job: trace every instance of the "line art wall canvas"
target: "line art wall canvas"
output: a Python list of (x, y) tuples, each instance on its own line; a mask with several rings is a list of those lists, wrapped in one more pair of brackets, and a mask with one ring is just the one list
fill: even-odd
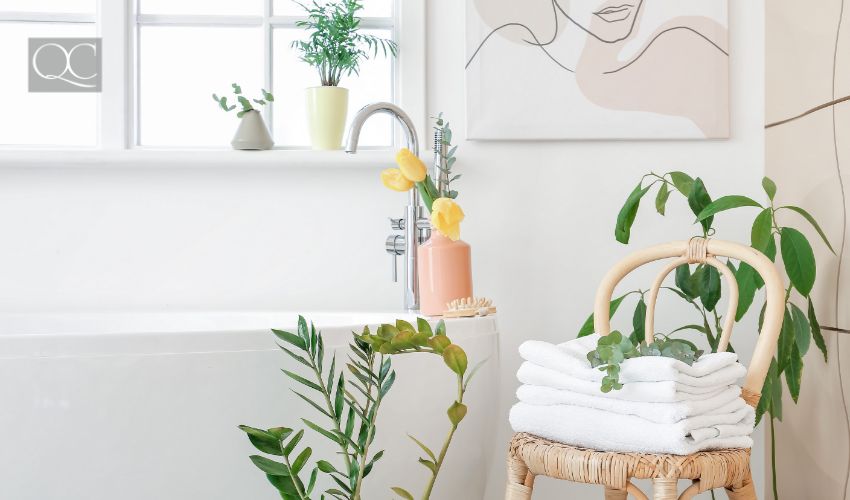
[(469, 138), (482, 140), (633, 139), (716, 139), (729, 137), (729, 82), (728, 13), (727, 0), (522, 0), (467, 0), (467, 122)]

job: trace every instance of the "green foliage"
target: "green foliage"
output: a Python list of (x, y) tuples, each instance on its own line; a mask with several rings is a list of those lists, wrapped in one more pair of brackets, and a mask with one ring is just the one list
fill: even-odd
[(606, 373), (602, 380), (601, 391), (607, 393), (613, 390), (620, 390), (624, 386), (619, 382), (620, 365), (624, 360), (644, 356), (657, 356), (673, 358), (691, 365), (703, 353), (692, 343), (683, 339), (676, 339), (662, 336), (654, 337), (652, 341), (648, 343), (644, 341), (635, 342), (631, 339), (622, 335), (619, 331), (612, 331), (609, 335), (600, 337), (596, 349), (588, 353), (587, 357), (592, 366)]
[[(336, 487), (327, 489), (321, 497), (351, 500), (359, 499), (363, 482), (384, 452), (371, 453), (370, 448), (376, 434), (376, 420), (381, 403), (393, 385), (395, 378), (390, 359), (374, 351), (356, 335), (349, 346), (350, 352), (346, 366), (348, 378), (344, 370), (337, 370), (336, 356), (331, 356), (330, 366), (325, 366), (325, 351), (323, 335), (299, 316), (297, 332), (271, 330), (280, 342), (278, 347), (304, 368), (306, 375), (283, 369), (284, 374), (296, 383), (292, 392), (320, 415), (323, 425), (305, 417), (301, 419), (305, 427), (338, 446), (340, 465), (324, 459), (317, 460), (306, 483), (298, 475), (312, 455), (311, 448), (306, 448), (295, 455), (296, 446), (304, 435), (304, 429), (300, 430), (285, 444), (281, 437), (276, 444), (263, 431), (245, 426), (240, 426), (254, 446), (263, 453), (284, 457), (284, 463), (276, 463), (260, 456), (252, 457), (252, 461), (263, 471), (285, 499), (310, 499), (316, 483), (316, 477), (320, 471), (330, 477)], [(280, 428), (284, 437), (292, 433), (292, 429)]]
[[(618, 215), (615, 226), (615, 238), (622, 243), (628, 243), (641, 200), (655, 185), (659, 186), (655, 201), (655, 210), (665, 216), (671, 193), (681, 194), (699, 224), (700, 235), (706, 237), (714, 234), (714, 217), (732, 210), (759, 208), (753, 219), (751, 233), (751, 246), (775, 262), (779, 250), (790, 283), (786, 290), (786, 309), (778, 343), (777, 355), (772, 361), (756, 411), (757, 423), (765, 413), (781, 421), (782, 414), (783, 376), (794, 403), (798, 400), (803, 370), (803, 358), (813, 341), (827, 361), (827, 350), (810, 295), (816, 281), (816, 262), (812, 247), (807, 237), (797, 228), (780, 225), (777, 214), (792, 211), (806, 221), (830, 250), (834, 251), (825, 234), (812, 215), (802, 208), (794, 206), (776, 206), (777, 185), (766, 176), (761, 184), (770, 204), (766, 206), (746, 196), (731, 195), (712, 200), (702, 180), (680, 172), (670, 172), (662, 175), (652, 173), (645, 175), (629, 195)], [(686, 325), (672, 331), (694, 330), (703, 334), (714, 352), (717, 348), (722, 331), (722, 318), (715, 308), (722, 294), (718, 272), (713, 267), (683, 265), (675, 270), (675, 287), (664, 287), (693, 306), (703, 323)], [(740, 261), (737, 266), (731, 260), (728, 265), (735, 275), (740, 295), (735, 320), (739, 321), (747, 314), (764, 282), (751, 266)], [(641, 332), (636, 323), (643, 307), (641, 298), (635, 309), (631, 339), (624, 339), (642, 355), (636, 341), (641, 334), (654, 338), (655, 332)], [(619, 357), (630, 351), (628, 345), (617, 342), (617, 348), (603, 346), (607, 355), (609, 347), (620, 354), (613, 353), (604, 367), (607, 371)], [(592, 333), (592, 316), (581, 328), (579, 337)], [(791, 301), (799, 298), (807, 301), (806, 313)], [(616, 311), (625, 296), (612, 301), (611, 316)], [(617, 389), (618, 379), (611, 377), (608, 390)], [(759, 326), (765, 313), (762, 306)], [(611, 373), (619, 375), (618, 368)]]
[[(370, 346), (372, 350), (389, 355), (400, 355), (416, 353), (428, 353), (440, 356), (445, 364), (456, 375), (457, 387), (456, 397), (446, 412), (451, 426), (439, 453), (435, 453), (426, 444), (411, 435), (407, 435), (426, 454), (417, 461), (429, 470), (430, 478), (422, 495), (423, 500), (429, 498), (444, 461), (453, 437), (459, 425), (468, 413), (468, 407), (462, 402), (468, 386), (483, 361), (468, 371), (468, 357), (460, 346), (453, 344), (446, 334), (445, 322), (441, 320), (433, 330), (425, 319), (418, 318), (416, 327), (405, 320), (397, 320), (395, 325), (383, 324), (373, 334), (367, 329), (357, 338)], [(402, 487), (393, 487), (392, 491), (402, 498), (409, 499), (414, 497)]]
[[(445, 168), (441, 167), (441, 173), (447, 180), (444, 190), (435, 197), (447, 197), (453, 199), (457, 198), (458, 191), (451, 189), (452, 182), (461, 178), (462, 174), (453, 174), (452, 169), (456, 161), (455, 154), (457, 150), (457, 146), (452, 146), (452, 139), (453, 133), (449, 122), (443, 118), (443, 113), (441, 112), (435, 117), (430, 117), (435, 121), (434, 130), (441, 132), (442, 139), (442, 143), (447, 150), (444, 156), (441, 151), (436, 151), (445, 162)], [(437, 188), (433, 186), (433, 180), (432, 182), (433, 191), (436, 192)]]
[(385, 56), (397, 54), (397, 44), (390, 40), (360, 33), (360, 19), (357, 14), (364, 8), (360, 0), (330, 0), (325, 2), (314, 1), (308, 4), (296, 2), (305, 11), (307, 19), (296, 22), (296, 26), (308, 31), (307, 39), (293, 41), (291, 46), (300, 53), (300, 59), (318, 70), (322, 86), (338, 86), (341, 78), (353, 74), (358, 74), (361, 62), (381, 52)]
[[(257, 109), (252, 105), (252, 101), (259, 106), (263, 106), (274, 101), (274, 96), (269, 92), (261, 88), (262, 99), (249, 99), (242, 94), (242, 89), (236, 82), (231, 85), (233, 93), (236, 97), (237, 102), (241, 105), (241, 110), (237, 112), (237, 117), (242, 118), (247, 112)], [(228, 112), (235, 110), (237, 106), (228, 104), (228, 100), (226, 96), (219, 97), (217, 94), (212, 94), (213, 100), (217, 102), (223, 111)]]

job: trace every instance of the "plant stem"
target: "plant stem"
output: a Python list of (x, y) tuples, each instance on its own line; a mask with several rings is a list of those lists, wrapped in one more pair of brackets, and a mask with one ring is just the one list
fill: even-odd
[(776, 454), (775, 427), (775, 419), (771, 413), (770, 424), (771, 452), (772, 480), (772, 487), (774, 500), (779, 500), (777, 483)]
[[(364, 475), (364, 470), (368, 456), (369, 446), (374, 436), (375, 428), (375, 422), (382, 399), (381, 392), (379, 389), (375, 399), (374, 406), (372, 406), (370, 398), (367, 399), (363, 414), (370, 418), (366, 439), (358, 463), (358, 473), (355, 484), (355, 488), (352, 496), (352, 500), (360, 500), (360, 496)], [(367, 388), (367, 393), (370, 396), (375, 385), (370, 376)], [(374, 374), (374, 362), (375, 358), (374, 353), (370, 357), (370, 369)], [(381, 355), (378, 366), (383, 366), (384, 357)]]
[[(296, 475), (292, 474), (290, 478), (293, 484), (298, 495), (301, 500), (307, 500), (299, 485), (298, 481), (298, 477)], [(290, 461), (288, 456), (284, 454), (283, 458), (290, 473), (292, 473), (292, 469)]]
[[(336, 415), (333, 403), (331, 402), (329, 388), (326, 387), (322, 376), (315, 362), (311, 356), (311, 366), (318, 382), (318, 384), (322, 389), (322, 393), (325, 399), (329, 414), (333, 416), (332, 420), (336, 431), (341, 435), (343, 435), (341, 425), (341, 416)], [(339, 443), (345, 463), (347, 472), (350, 474), (351, 470), (351, 462), (348, 451), (348, 443), (344, 440), (340, 440), (343, 441)]]
[[(429, 500), (435, 483), (440, 470), (443, 463), (452, 440), (453, 436), (457, 429), (458, 425), (453, 423), (452, 426), (444, 442), (436, 461), (432, 476), (427, 485), (422, 497), (423, 500)], [(458, 397), (457, 402), (462, 404), (464, 395), (463, 380), (462, 375), (458, 375)]]

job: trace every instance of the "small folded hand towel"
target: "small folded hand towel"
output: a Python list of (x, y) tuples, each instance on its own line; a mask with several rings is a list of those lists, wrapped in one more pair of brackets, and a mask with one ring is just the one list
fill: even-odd
[(628, 401), (651, 402), (673, 402), (703, 400), (717, 395), (735, 383), (738, 378), (736, 373), (731, 374), (727, 377), (717, 381), (717, 385), (709, 387), (697, 387), (673, 381), (639, 382), (633, 382), (625, 383), (622, 389), (604, 393), (600, 389), (600, 382), (585, 380), (537, 365), (527, 361), (520, 366), (517, 377), (521, 383), (571, 391), (582, 394), (604, 398), (619, 399)]
[[(739, 363), (735, 352), (707, 353), (690, 365), (672, 358), (657, 356), (643, 356), (626, 360), (620, 366), (620, 379), (621, 383), (640, 382), (673, 381), (683, 385), (698, 387), (715, 387), (728, 384), (746, 375), (746, 368)], [(526, 341), (519, 348), (520, 355), (527, 361), (552, 370), (584, 380), (601, 381), (604, 373), (592, 367), (586, 357), (587, 353), (595, 349), (600, 336), (593, 334), (557, 345), (540, 341)]]
[(737, 410), (715, 415), (707, 415), (691, 417), (672, 424), (660, 424), (635, 416), (619, 414), (597, 409), (569, 405), (537, 406), (519, 402), (510, 411), (510, 422), (515, 432), (525, 432), (563, 443), (603, 451), (662, 453), (685, 455), (708, 449), (737, 448), (750, 448), (753, 442), (749, 435), (752, 431), (754, 420), (754, 409), (747, 405)]
[(729, 386), (718, 393), (702, 399), (673, 402), (649, 402), (631, 401), (598, 396), (602, 394), (597, 388), (598, 395), (589, 395), (567, 390), (554, 389), (549, 387), (530, 385), (521, 385), (517, 391), (517, 396), (520, 402), (539, 406), (572, 405), (603, 410), (620, 414), (637, 416), (653, 422), (672, 424), (687, 418), (702, 415), (712, 415), (725, 412), (741, 410), (747, 404), (740, 397), (741, 391), (738, 386)]

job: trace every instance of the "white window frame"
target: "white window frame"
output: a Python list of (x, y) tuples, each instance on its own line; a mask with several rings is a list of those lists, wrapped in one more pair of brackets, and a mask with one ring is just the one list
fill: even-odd
[[(265, 16), (163, 16), (138, 14), (138, 0), (99, 0), (97, 14), (25, 13), (0, 13), (0, 23), (7, 21), (78, 23), (96, 23), (98, 36), (102, 38), (103, 82), (99, 108), (98, 146), (79, 156), (81, 161), (96, 158), (99, 151), (109, 152), (165, 149), (151, 146), (139, 146), (138, 107), (138, 52), (137, 48), (139, 27), (148, 24), (183, 24), (195, 26), (238, 25), (262, 26), (264, 30), (264, 71), (266, 88), (272, 89), (272, 60), (273, 52), (271, 31), (274, 26), (291, 27), (298, 18), (287, 16), (271, 16), (272, 0), (265, 0)], [(425, 36), (426, 0), (394, 0), (394, 37), (399, 45), (399, 53), (394, 62), (394, 102), (404, 109), (414, 120), (420, 135), (427, 130)], [(383, 18), (364, 18), (362, 27), (367, 28), (390, 28)], [(300, 150), (288, 150), (290, 154), (307, 155), (316, 153)], [(162, 153), (142, 155), (162, 161)], [(393, 142), (395, 147), (401, 134), (396, 129)], [(271, 110), (265, 110), (266, 117), (271, 125)], [(15, 148), (18, 153), (25, 153), (29, 148)], [(32, 147), (33, 152), (44, 151), (44, 147)], [(13, 158), (22, 159), (27, 154), (16, 154)], [(305, 163), (313, 163), (317, 158), (311, 158)], [(326, 158), (328, 154), (318, 154)]]

